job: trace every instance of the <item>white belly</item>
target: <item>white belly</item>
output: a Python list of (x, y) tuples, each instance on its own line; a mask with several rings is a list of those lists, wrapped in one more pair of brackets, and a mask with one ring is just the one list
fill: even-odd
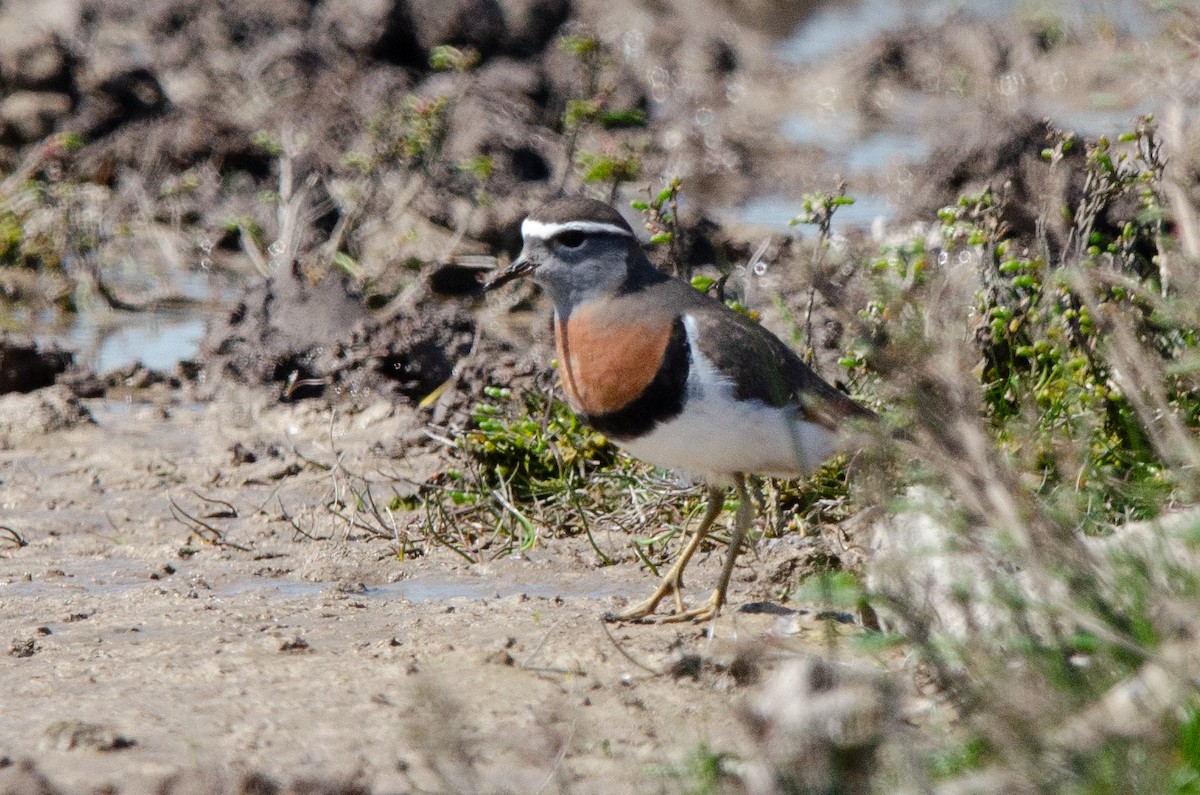
[(658, 466), (683, 471), (712, 483), (727, 483), (735, 473), (756, 473), (788, 478), (801, 476), (812, 471), (836, 451), (836, 439), (832, 433), (820, 426), (798, 419), (795, 410), (787, 411), (769, 407), (757, 401), (743, 402), (692, 398), (680, 414), (641, 437), (617, 443), (633, 456)]
[[(692, 365), (687, 384), (688, 394), (684, 409), (672, 419), (658, 424), (646, 435), (617, 443), (635, 457), (665, 468), (680, 470), (713, 483), (726, 483), (737, 473), (753, 473), (784, 477), (797, 477), (811, 472), (838, 450), (837, 437), (825, 427), (799, 419), (796, 407), (774, 408), (756, 400), (740, 401), (734, 399), (732, 385), (692, 346)], [(696, 329), (686, 315), (684, 321), (690, 342)]]

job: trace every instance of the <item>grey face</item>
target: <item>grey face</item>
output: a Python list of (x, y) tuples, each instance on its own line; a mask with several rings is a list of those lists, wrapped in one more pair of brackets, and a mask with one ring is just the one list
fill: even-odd
[(486, 284), (484, 289), (490, 289), (522, 276), (529, 275), (545, 288), (555, 305), (563, 311), (594, 296), (615, 292), (626, 279), (631, 247), (635, 241), (630, 230), (610, 223), (589, 221), (543, 222), (529, 217), (522, 225), (524, 244), (521, 254), (509, 267)]

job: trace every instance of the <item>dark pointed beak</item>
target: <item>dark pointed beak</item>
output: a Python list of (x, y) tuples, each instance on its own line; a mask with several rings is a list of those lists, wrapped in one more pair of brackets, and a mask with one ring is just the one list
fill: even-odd
[(526, 276), (534, 270), (535, 264), (530, 260), (523, 257), (519, 257), (506, 268), (485, 282), (482, 289), (488, 291), (503, 285), (518, 278)]

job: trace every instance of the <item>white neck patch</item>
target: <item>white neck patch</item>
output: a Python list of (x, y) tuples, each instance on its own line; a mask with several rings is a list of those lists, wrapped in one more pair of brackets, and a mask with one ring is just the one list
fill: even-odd
[(521, 228), (522, 238), (527, 239), (532, 237), (547, 240), (556, 235), (566, 231), (571, 231), (583, 233), (612, 234), (631, 237), (631, 232), (624, 227), (609, 223), (590, 221), (574, 221), (549, 223), (527, 218), (523, 221)]

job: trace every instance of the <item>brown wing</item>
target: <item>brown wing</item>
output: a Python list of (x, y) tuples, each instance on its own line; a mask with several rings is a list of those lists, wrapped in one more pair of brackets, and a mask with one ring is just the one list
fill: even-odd
[(791, 348), (763, 327), (731, 310), (719, 301), (703, 295), (685, 283), (674, 281), (654, 286), (659, 290), (670, 290), (679, 311), (693, 316), (697, 327), (699, 352), (734, 383), (736, 397), (740, 399), (758, 399), (771, 406), (782, 406), (795, 402), (807, 418), (833, 428), (838, 420), (856, 417), (869, 418), (875, 415), (826, 382), (801, 360)]

